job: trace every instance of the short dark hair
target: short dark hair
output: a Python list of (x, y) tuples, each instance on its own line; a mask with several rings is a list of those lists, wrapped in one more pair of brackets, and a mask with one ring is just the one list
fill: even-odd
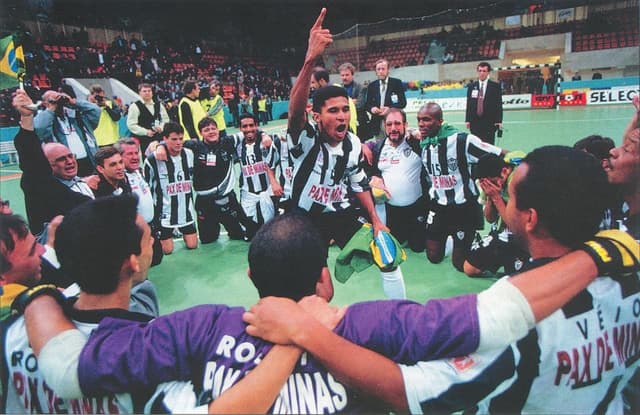
[(314, 294), (316, 285), (320, 277), (322, 269), (325, 265), (328, 251), (327, 245), (318, 231), (307, 217), (302, 213), (294, 211), (277, 217), (263, 225), (253, 238), (249, 247), (248, 258), (252, 279), (261, 297), (272, 295), (290, 298), (296, 301), (305, 296)]
[(343, 98), (348, 99), (347, 93), (345, 89), (339, 86), (332, 85), (328, 85), (318, 89), (313, 96), (312, 101), (312, 108), (314, 112), (321, 112), (321, 110), (327, 100), (332, 98), (339, 97), (345, 97)]
[(403, 123), (406, 123), (407, 121), (407, 117), (405, 112), (404, 111), (404, 110), (397, 108), (389, 108), (388, 112), (387, 113), (384, 117), (385, 122), (387, 118), (390, 114), (395, 113), (400, 113), (402, 116)]
[(433, 114), (438, 120), (442, 121), (443, 119), (443, 112), (441, 107), (438, 103), (431, 101), (429, 101), (420, 107), (418, 112), (427, 111), (425, 112), (433, 113)]
[(591, 154), (599, 160), (601, 160), (609, 157), (611, 148), (612, 149), (616, 146), (612, 139), (608, 137), (604, 137), (600, 135), (591, 135), (577, 141), (572, 148), (585, 151), (590, 154)]
[(163, 137), (167, 137), (172, 133), (184, 134), (184, 128), (179, 124), (175, 122), (168, 122), (164, 125), (162, 133)]
[(529, 153), (521, 163), (528, 165), (528, 171), (525, 177), (516, 184), (516, 206), (519, 211), (529, 208), (536, 209), (539, 221), (554, 238), (568, 247), (575, 248), (595, 234), (602, 219), (605, 207), (611, 200), (611, 193), (606, 174), (602, 168), (600, 162), (585, 152), (564, 146), (543, 146)]
[(108, 146), (100, 148), (97, 152), (96, 151), (94, 158), (97, 166), (98, 165), (104, 167), (104, 161), (109, 158), (115, 156), (113, 155), (120, 154), (120, 152), (113, 146)]
[(215, 125), (217, 128), (218, 126), (216, 122), (213, 118), (206, 116), (208, 117), (205, 117), (199, 121), (197, 127), (199, 131), (201, 131), (206, 127), (210, 125)]
[(492, 68), (491, 66), (488, 62), (482, 61), (484, 62), (480, 62), (477, 66), (477, 68), (484, 67), (488, 68), (488, 72), (491, 72)]
[(319, 67), (315, 68), (312, 74), (315, 80), (318, 81), (323, 80), (328, 83), (329, 83), (330, 77), (329, 70), (328, 72), (325, 68)]
[(141, 91), (141, 89), (146, 88), (152, 89), (153, 91), (153, 86), (151, 84), (147, 83), (140, 83), (138, 86), (138, 91)]
[(195, 81), (185, 81), (184, 85), (183, 86), (183, 94), (186, 95), (192, 92), (196, 88), (197, 84)]
[(238, 118), (241, 122), (243, 119), (250, 118), (257, 124), (258, 124), (258, 120), (256, 116), (250, 113), (248, 113), (244, 112), (246, 113), (241, 113), (238, 117)]
[(122, 195), (118, 196), (110, 196), (89, 201), (78, 206), (65, 215), (56, 232), (55, 249), (63, 273), (78, 284), (83, 291), (92, 294), (108, 294), (114, 292), (118, 284), (123, 261), (131, 255), (139, 255), (143, 230), (136, 225), (137, 209), (137, 198), (133, 195)]
[(492, 153), (484, 154), (479, 160), (475, 168), (475, 178), (479, 179), (482, 178), (489, 178), (496, 177), (500, 176), (502, 169), (511, 166), (502, 157)]
[[(12, 252), (15, 248), (15, 238), (22, 240), (22, 239), (26, 238), (30, 231), (27, 224), (23, 218), (14, 214), (0, 214), (0, 243), (7, 252)], [(11, 269), (12, 265), (2, 252), (4, 250), (0, 250), (0, 274), (3, 274)]]

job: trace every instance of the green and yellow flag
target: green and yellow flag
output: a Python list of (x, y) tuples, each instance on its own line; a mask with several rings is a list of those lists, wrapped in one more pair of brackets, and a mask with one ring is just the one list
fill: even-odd
[(7, 36), (7, 37), (0, 39), (0, 54), (1, 58), (0, 63), (0, 89), (7, 89), (19, 86), (19, 77), (23, 75), (25, 71), (24, 56), (23, 50), (21, 45), (15, 45), (13, 36)]

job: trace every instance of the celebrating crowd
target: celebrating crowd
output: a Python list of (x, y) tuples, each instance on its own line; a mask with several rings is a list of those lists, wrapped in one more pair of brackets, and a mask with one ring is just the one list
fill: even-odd
[[(42, 96), (46, 109), (35, 113), (32, 99), (21, 89), (12, 98), (22, 124), (14, 142), (19, 155), (28, 224), (2, 203), (0, 215), (0, 251), (3, 307), (10, 302), (3, 324), (2, 412), (240, 412), (315, 413), (355, 411), (453, 412), (467, 410), (506, 413), (631, 413), (638, 410), (640, 219), (640, 98), (634, 98), (634, 113), (618, 147), (609, 139), (593, 136), (577, 141), (576, 148), (545, 145), (526, 154), (493, 145), (493, 134), (502, 127), (502, 108), (479, 128), (483, 116), (490, 116), (490, 65), (478, 64), (479, 81), (468, 88), (469, 134), (446, 124), (441, 106), (429, 101), (417, 113), (418, 130), (409, 130), (401, 81), (390, 77), (386, 60), (376, 62), (376, 79), (363, 95), (353, 82), (353, 66), (343, 65), (343, 85), (324, 84), (317, 60), (332, 42), (324, 8), (310, 30), (306, 57), (290, 93), (287, 132), (269, 135), (260, 129), (257, 114), (238, 113), (239, 133), (229, 134), (220, 113), (219, 82), (210, 82), (209, 96), (201, 100), (199, 83), (185, 80), (176, 123), (153, 98), (152, 84), (139, 84), (140, 101), (133, 104), (126, 117), (132, 137), (120, 138), (113, 127), (121, 115), (97, 85), (86, 100), (53, 90)], [(262, 300), (248, 310), (224, 305), (203, 305), (159, 317), (154, 284), (145, 277), (149, 267), (171, 260), (175, 235), (181, 235), (188, 250), (218, 240), (222, 224), (231, 239), (248, 241), (249, 275)], [(453, 239), (452, 264), (461, 272), (477, 276), (503, 268), (510, 274), (480, 293), (418, 303), (407, 301), (403, 272), (403, 244), (435, 263), (443, 261), (448, 237)], [(332, 280), (349, 276), (328, 271), (328, 247), (332, 242), (340, 248), (339, 261), (357, 272), (353, 251), (367, 252), (366, 259), (379, 268), (384, 300), (336, 308), (328, 304), (334, 294)], [(493, 224), (489, 236), (476, 236), (485, 220)]]

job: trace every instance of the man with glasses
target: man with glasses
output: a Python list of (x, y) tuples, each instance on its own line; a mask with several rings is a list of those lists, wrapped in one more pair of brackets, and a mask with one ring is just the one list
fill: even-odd
[(59, 143), (47, 143), (42, 147), (34, 129), (34, 121), (33, 112), (27, 108), (34, 103), (24, 90), (17, 90), (13, 101), (13, 105), (21, 115), (21, 127), (14, 140), (15, 146), (18, 153), (22, 172), (21, 187), (24, 193), (25, 205), (30, 228), (34, 234), (41, 234), (46, 227), (46, 223), (51, 221), (56, 215), (64, 215), (73, 208), (93, 198), (93, 193), (87, 184), (78, 175), (78, 163), (75, 156), (68, 147)]
[(93, 173), (95, 166), (94, 156), (98, 148), (94, 132), (99, 122), (101, 110), (97, 105), (87, 101), (79, 100), (66, 94), (53, 91), (46, 91), (43, 96), (43, 102), (47, 109), (38, 113), (33, 120), (36, 133), (43, 143), (59, 143), (68, 148), (77, 156), (77, 165), (81, 175), (89, 175)]

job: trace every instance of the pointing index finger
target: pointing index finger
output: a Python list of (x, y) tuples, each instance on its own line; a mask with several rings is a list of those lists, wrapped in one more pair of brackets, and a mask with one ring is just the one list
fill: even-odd
[(322, 8), (320, 14), (312, 27), (312, 29), (318, 29), (322, 28), (323, 21), (326, 14), (326, 8)]

